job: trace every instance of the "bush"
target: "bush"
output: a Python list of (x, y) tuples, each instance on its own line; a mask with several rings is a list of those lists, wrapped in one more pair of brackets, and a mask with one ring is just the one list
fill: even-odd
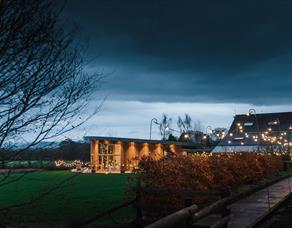
[[(230, 153), (196, 154), (188, 156), (177, 156), (169, 159), (153, 160), (149, 158), (144, 158), (140, 163), (138, 172), (140, 175), (141, 180), (144, 185), (160, 189), (189, 189), (205, 191), (219, 191), (223, 188), (234, 189), (241, 185), (254, 182), (272, 173), (274, 173), (283, 169), (282, 157), (281, 155), (257, 153), (247, 153)], [(148, 194), (143, 194), (143, 200), (148, 202), (163, 203), (168, 203), (182, 206), (183, 202), (183, 199), (171, 193), (161, 196)], [(194, 202), (204, 199), (201, 197), (193, 197)]]

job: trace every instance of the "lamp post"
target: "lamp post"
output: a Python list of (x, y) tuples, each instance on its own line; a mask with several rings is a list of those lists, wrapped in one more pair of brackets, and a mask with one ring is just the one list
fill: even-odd
[(152, 118), (150, 122), (150, 135), (149, 139), (151, 140), (152, 132), (152, 127), (153, 123), (158, 124), (156, 125), (161, 125), (157, 122), (159, 121), (155, 118)]
[(253, 114), (255, 116), (256, 126), (259, 134), (259, 127), (257, 119), (257, 114), (255, 109), (249, 109), (247, 116), (249, 116)]
[(157, 125), (161, 125), (160, 124), (157, 119), (158, 118), (152, 118), (150, 122), (150, 128), (149, 143), (149, 150), (148, 154), (150, 157), (151, 149), (151, 141), (152, 137), (151, 139), (152, 135), (152, 127), (153, 123)]

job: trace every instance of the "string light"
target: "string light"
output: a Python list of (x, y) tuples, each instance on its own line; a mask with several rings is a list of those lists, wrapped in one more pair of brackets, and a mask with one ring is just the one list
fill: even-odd
[[(252, 138), (252, 141), (256, 142), (263, 146), (266, 145), (276, 145), (281, 146), (284, 150), (283, 146), (292, 146), (292, 141), (288, 143), (287, 136), (287, 132), (285, 131), (274, 131), (272, 127), (268, 127), (265, 131), (260, 132), (258, 128), (258, 133), (250, 133), (250, 136), (245, 130), (246, 123), (237, 122), (236, 125), (236, 132), (231, 132), (227, 135), (230, 137), (228, 141), (227, 140), (228, 144), (232, 144), (232, 140), (235, 141), (243, 140), (245, 139)], [(279, 125), (280, 121), (278, 119), (276, 120), (268, 123), (268, 125)], [(292, 123), (288, 126), (289, 132), (292, 132)], [(244, 133), (244, 137), (242, 137), (237, 133)], [(244, 145), (245, 143), (244, 141), (240, 141), (240, 145)], [(261, 144), (261, 142), (265, 142), (265, 144)], [(248, 117), (251, 114), (247, 114)]]
[(58, 167), (70, 168), (74, 168), (78, 166), (89, 166), (90, 163), (89, 162), (85, 163), (80, 161), (81, 160), (76, 160), (71, 162), (62, 160), (58, 160), (54, 161), (55, 166)]

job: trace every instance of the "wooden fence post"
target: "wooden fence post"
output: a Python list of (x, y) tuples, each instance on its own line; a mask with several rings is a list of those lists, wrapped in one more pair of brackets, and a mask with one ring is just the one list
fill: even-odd
[[(230, 216), (230, 209), (227, 208), (228, 204), (224, 204), (224, 205), (221, 209), (221, 217), (224, 218), (228, 216)], [(231, 195), (229, 190), (227, 189), (221, 189), (220, 194), (220, 195), (222, 199), (227, 197), (231, 197), (229, 196)], [(228, 222), (227, 222), (221, 227), (226, 228), (228, 227)]]
[(136, 220), (137, 226), (138, 228), (142, 227), (143, 223), (142, 218), (142, 210), (141, 206), (142, 208), (141, 193), (142, 190), (141, 185), (141, 181), (139, 176), (137, 180), (136, 195)]
[(283, 161), (283, 171), (287, 172), (285, 171), (289, 170), (287, 168), (287, 162)]
[[(185, 197), (184, 204), (185, 208), (188, 207), (192, 206), (193, 204), (193, 199), (190, 197), (186, 198)], [(191, 227), (192, 225), (192, 218), (190, 217), (186, 219), (186, 227)]]
[(190, 197), (186, 198), (185, 198), (184, 202), (184, 206), (187, 207), (191, 206), (193, 203), (192, 202), (192, 198)]

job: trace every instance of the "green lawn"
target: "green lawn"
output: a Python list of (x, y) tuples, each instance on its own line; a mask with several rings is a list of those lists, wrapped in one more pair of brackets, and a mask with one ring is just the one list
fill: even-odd
[[(0, 222), (8, 218), (16, 224), (21, 224), (21, 227), (57, 227), (72, 221), (81, 220), (88, 218), (127, 200), (134, 197), (126, 194), (128, 187), (128, 178), (134, 177), (134, 175), (128, 174), (112, 174), (108, 175), (102, 174), (80, 174), (75, 177), (36, 202), (30, 205), (18, 208), (0, 212)], [(57, 185), (64, 180), (75, 175), (67, 171), (46, 171), (27, 174), (26, 176), (17, 181), (1, 187), (0, 188), (0, 209), (12, 205), (29, 201)], [(128, 208), (113, 213), (112, 217), (119, 222), (134, 216), (134, 209)], [(20, 176), (15, 174), (10, 177), (9, 181)], [(107, 222), (111, 221), (110, 217), (106, 217), (102, 222)], [(0, 175), (0, 187), (2, 183), (1, 181), (2, 177)]]

